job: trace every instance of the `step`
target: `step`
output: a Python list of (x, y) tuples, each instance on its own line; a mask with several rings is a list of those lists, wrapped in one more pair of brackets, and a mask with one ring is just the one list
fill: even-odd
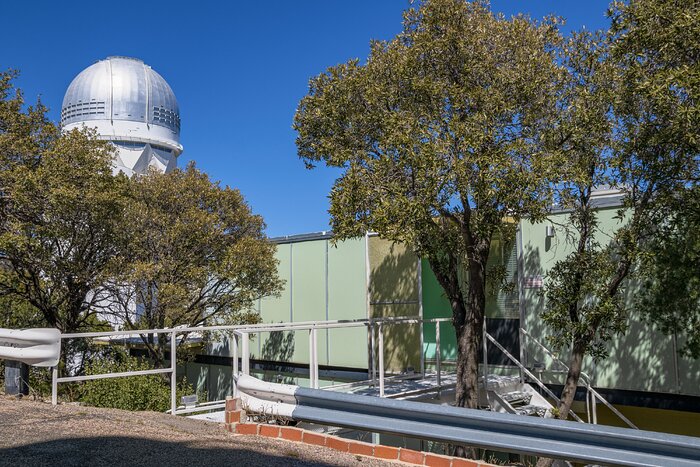
[(516, 408), (515, 409), (515, 413), (518, 415), (544, 417), (546, 413), (547, 408), (535, 405), (528, 405)]
[(532, 397), (532, 394), (522, 391), (512, 391), (510, 392), (504, 393), (498, 395), (512, 406), (521, 405), (528, 405)]

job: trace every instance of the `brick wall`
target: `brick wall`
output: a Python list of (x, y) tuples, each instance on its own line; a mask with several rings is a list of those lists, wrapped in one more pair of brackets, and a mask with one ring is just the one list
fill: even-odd
[(343, 452), (382, 459), (402, 462), (408, 464), (441, 467), (496, 467), (484, 462), (429, 453), (403, 448), (373, 444), (310, 431), (294, 427), (282, 426), (271, 424), (261, 424), (247, 422), (240, 400), (236, 398), (228, 398), (226, 402), (225, 417), (225, 425), (227, 430), (239, 435), (256, 435), (321, 446)]

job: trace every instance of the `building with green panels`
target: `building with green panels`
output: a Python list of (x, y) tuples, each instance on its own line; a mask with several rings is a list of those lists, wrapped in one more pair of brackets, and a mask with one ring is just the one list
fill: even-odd
[[(427, 261), (418, 259), (405, 245), (393, 243), (371, 234), (353, 240), (335, 241), (329, 232), (271, 239), (277, 246), (278, 271), (286, 286), (280, 296), (260, 299), (258, 309), (264, 323), (362, 319), (384, 317), (451, 318), (451, 308)], [(584, 368), (594, 386), (636, 423), (643, 427), (650, 413), (654, 422), (646, 428), (700, 435), (681, 427), (700, 426), (700, 363), (682, 358), (675, 350), (681, 343), (656, 331), (637, 317), (631, 315), (628, 333), (610, 342), (610, 358), (597, 363), (587, 359)], [(534, 341), (546, 343), (547, 330), (539, 318), (544, 306), (541, 289), (549, 269), (571, 251), (571, 244), (561, 226), (566, 223), (568, 212), (559, 209), (544, 223), (520, 222), (516, 238), (493, 240), (490, 261), (492, 266), (505, 266), (508, 281), (513, 285), (509, 291), (492, 291), (487, 300), (487, 331), (529, 368), (537, 368), (543, 380), (556, 388), (564, 380), (559, 368)], [(370, 332), (365, 328), (321, 330), (317, 338), (322, 384), (366, 378), (370, 365)], [(261, 377), (305, 385), (309, 356), (308, 331), (257, 334), (251, 343), (251, 356)], [(434, 367), (437, 352), (435, 323), (391, 325), (385, 328), (385, 365), (388, 372), (398, 373)], [(604, 192), (597, 198), (602, 244), (608, 233), (619, 227), (617, 212), (620, 206), (620, 196)], [(440, 324), (440, 359), (447, 368), (455, 361), (457, 349), (454, 329), (449, 321)], [(496, 346), (488, 345), (487, 361), (490, 373), (512, 373), (518, 370)], [(694, 421), (681, 425), (672, 423), (680, 417)], [(216, 379), (221, 380), (220, 368), (210, 367), (206, 371), (217, 373)], [(635, 289), (633, 284), (627, 289), (631, 299)], [(606, 410), (601, 410), (601, 419), (606, 420)], [(521, 326), (532, 338), (520, 333)]]

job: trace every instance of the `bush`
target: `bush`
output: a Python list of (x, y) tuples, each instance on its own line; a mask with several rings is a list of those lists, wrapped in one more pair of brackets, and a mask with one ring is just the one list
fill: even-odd
[[(91, 406), (122, 409), (133, 411), (141, 411), (146, 410), (163, 412), (170, 409), (170, 383), (161, 375), (149, 375), (122, 377), (85, 381), (80, 388), (80, 401)], [(143, 359), (131, 357), (123, 357), (118, 360), (109, 360), (101, 359), (88, 365), (85, 373), (89, 375), (153, 369), (152, 363)], [(184, 379), (177, 385), (177, 401), (183, 394), (194, 394), (194, 388)]]

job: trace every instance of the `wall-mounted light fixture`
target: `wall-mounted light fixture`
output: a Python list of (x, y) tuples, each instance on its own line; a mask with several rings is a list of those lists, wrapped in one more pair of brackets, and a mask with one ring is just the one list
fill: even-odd
[(554, 226), (550, 225), (547, 225), (546, 228), (546, 237), (549, 238), (553, 238), (555, 235), (555, 231)]

